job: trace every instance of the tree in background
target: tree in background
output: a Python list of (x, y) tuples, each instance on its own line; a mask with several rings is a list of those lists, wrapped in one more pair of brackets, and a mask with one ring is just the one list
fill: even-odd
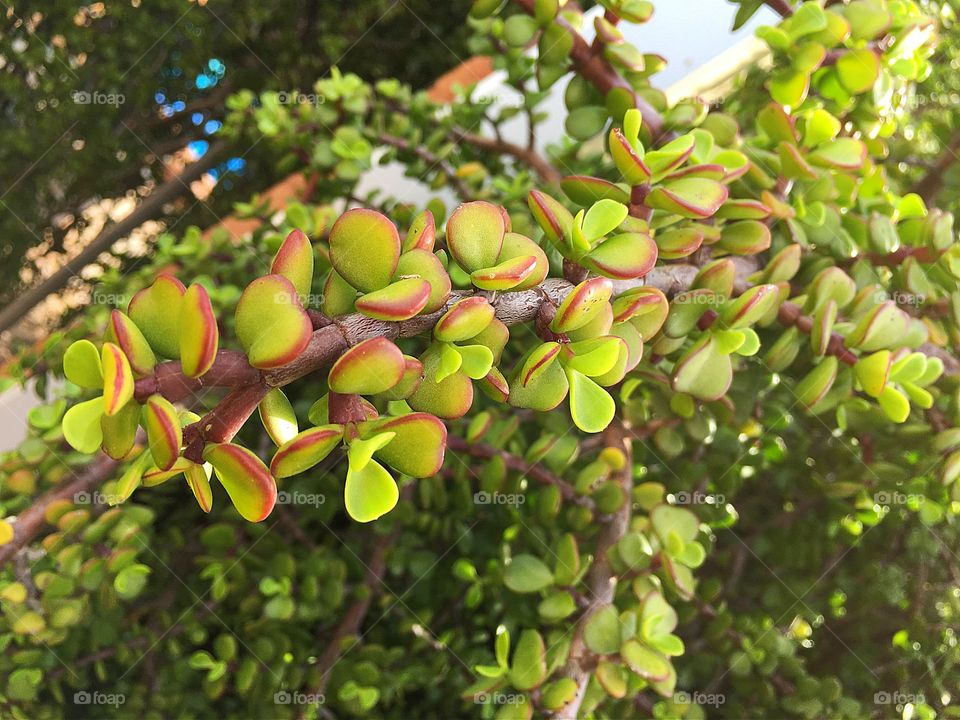
[[(463, 14), (468, 6), (451, 3), (438, 8), (421, 0), (352, 2), (348, 13), (330, 12), (320, 0), (285, 0), (278, 3), (165, 0), (85, 3), (68, 0), (44, 3), (11, 2), (4, 7), (6, 30), (0, 39), (3, 128), (0, 163), (8, 172), (0, 197), (3, 208), (0, 281), (4, 305), (18, 289), (23, 258), (29, 249), (61, 250), (68, 231), (85, 227), (84, 206), (93, 201), (147, 193), (171, 177), (170, 156), (194, 143), (195, 152), (203, 152), (223, 122), (224, 99), (237, 89), (276, 90), (291, 98), (340, 61), (368, 80), (398, 76), (418, 88), (467, 55)], [(264, 187), (277, 170), (255, 147), (238, 147), (232, 163), (229, 156), (217, 157), (210, 167), (221, 175), (232, 172), (226, 187), (250, 192)], [(158, 207), (152, 220), (187, 214), (188, 219), (208, 225), (231, 204), (228, 191), (199, 206)]]
[[(243, 246), (195, 229), (159, 238), (151, 268), (106, 271), (82, 324), (21, 355), (15, 374), (69, 381), (30, 417), (34, 433), (4, 460), (0, 598), (4, 711), (17, 719), (67, 716), (857, 718), (955, 717), (956, 619), (960, 610), (957, 304), (960, 278), (952, 217), (901, 186), (885, 162), (910, 116), (908, 99), (931, 73), (939, 12), (912, 2), (770, 3), (784, 22), (760, 31), (775, 59), (766, 79), (716, 109), (690, 98), (671, 107), (649, 81), (662, 61), (625, 42), (620, 26), (651, 19), (650, 2), (609, 0), (588, 45), (577, 8), (545, 0), (473, 5), (476, 49), (490, 49), (525, 103), (506, 109), (468, 100), (441, 109), (399, 82), (334, 72), (313, 88), (326, 102), (284, 105), (275, 93), (238, 92), (228, 100), (227, 140), (261, 136), (276, 159), (316, 173), (315, 199), (269, 215), (254, 201), (236, 211), (264, 222)], [(404, 162), (411, 176), (457, 193), (463, 204), (408, 207), (384, 191), (358, 198), (357, 179), (374, 160)], [(567, 138), (544, 157), (534, 144), (546, 89), (566, 78)], [(504, 140), (502, 121), (526, 115), (531, 143)]]

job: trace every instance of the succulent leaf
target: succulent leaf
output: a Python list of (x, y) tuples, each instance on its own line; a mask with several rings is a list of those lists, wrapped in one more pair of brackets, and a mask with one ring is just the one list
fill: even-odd
[(103, 377), (100, 353), (94, 344), (88, 340), (82, 339), (71, 344), (65, 352), (63, 360), (64, 374), (69, 381), (81, 387), (89, 389), (101, 389), (103, 385)]
[(137, 374), (143, 376), (151, 373), (156, 365), (156, 357), (146, 338), (134, 322), (125, 314), (117, 310), (112, 310), (107, 329), (107, 339), (119, 346), (127, 358), (133, 371)]
[(448, 221), (446, 228), (448, 247), (453, 257), (464, 270), (470, 272), (494, 266), (501, 250), (506, 227), (501, 210), (496, 206), (484, 201), (476, 201), (463, 204), (454, 211)]
[(294, 229), (287, 236), (276, 253), (271, 266), (270, 273), (284, 276), (290, 281), (303, 303), (311, 293), (314, 269), (314, 255), (312, 245), (306, 235), (300, 230)]
[(253, 452), (238, 445), (228, 443), (207, 445), (203, 453), (203, 459), (212, 465), (219, 480), (226, 490), (233, 504), (241, 516), (249, 522), (260, 522), (270, 515), (277, 500), (277, 489), (275, 481), (267, 468)]
[(270, 467), (272, 474), (279, 479), (298, 474), (314, 466), (328, 456), (340, 443), (343, 437), (343, 426), (327, 424), (307, 429), (299, 433), (280, 446), (274, 455)]
[(244, 290), (237, 304), (235, 315), (237, 336), (252, 366), (263, 370), (281, 366), (294, 360), (308, 345), (313, 328), (311, 321), (301, 304), (295, 288), (288, 279), (280, 275), (267, 275), (254, 280)]
[(396, 386), (404, 376), (406, 364), (403, 354), (393, 342), (383, 337), (376, 337), (361, 342), (347, 350), (332, 366), (328, 378), (330, 389), (334, 392), (347, 395), (353, 394), (370, 395), (384, 392)]
[(268, 435), (275, 445), (281, 446), (299, 433), (297, 417), (291, 404), (284, 392), (278, 388), (271, 388), (258, 405), (258, 410), (261, 421)]
[(138, 292), (132, 297), (128, 306), (127, 313), (143, 334), (153, 349), (162, 356), (177, 359), (179, 352), (179, 337), (180, 305), (186, 289), (180, 281), (169, 275), (160, 275), (150, 286)]
[(434, 329), (434, 337), (438, 340), (444, 342), (461, 342), (474, 337), (484, 330), (494, 320), (495, 310), (485, 297), (479, 296), (472, 296), (456, 302), (438, 321)]
[(343, 213), (331, 229), (329, 239), (330, 261), (338, 274), (352, 286), (366, 293), (381, 289), (389, 284), (397, 268), (401, 251), (401, 244), (397, 228), (387, 217), (376, 211), (356, 207)]
[(179, 346), (179, 355), (184, 374), (189, 377), (200, 377), (208, 371), (215, 361), (219, 344), (219, 329), (209, 296), (205, 288), (199, 284), (192, 284), (186, 291), (183, 297), (181, 307)]
[(126, 356), (118, 346), (109, 342), (104, 344), (101, 353), (101, 362), (103, 370), (103, 393), (104, 411), (106, 415), (110, 416), (114, 415), (121, 410), (123, 406), (133, 398), (135, 382), (132, 370)]
[(381, 289), (360, 296), (354, 303), (358, 312), (376, 319), (397, 322), (410, 319), (424, 310), (431, 297), (432, 287), (428, 280), (410, 278), (398, 280)]
[(162, 470), (168, 470), (173, 466), (179, 455), (182, 442), (182, 431), (177, 411), (171, 403), (160, 395), (152, 395), (147, 401), (143, 408), (143, 422), (146, 430), (150, 452), (157, 467)]
[(391, 511), (398, 504), (399, 492), (396, 482), (387, 470), (376, 461), (370, 461), (360, 469), (349, 466), (344, 491), (345, 507), (350, 516), (358, 522), (365, 523), (373, 521)]
[(97, 451), (103, 441), (103, 436), (101, 426), (101, 418), (104, 414), (104, 398), (99, 396), (92, 399), (75, 405), (67, 410), (62, 421), (62, 428), (65, 439), (76, 451), (87, 454), (91, 454)]

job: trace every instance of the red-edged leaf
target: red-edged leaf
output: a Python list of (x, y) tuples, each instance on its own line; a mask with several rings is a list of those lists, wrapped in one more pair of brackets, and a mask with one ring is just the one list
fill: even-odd
[(335, 223), (331, 229), (329, 238), (330, 262), (339, 274), (352, 286), (364, 292), (372, 292), (388, 285), (396, 270), (401, 250), (401, 243), (397, 229), (387, 217), (373, 210), (359, 208), (346, 211)]
[(104, 411), (106, 415), (113, 416), (133, 397), (135, 381), (130, 365), (126, 356), (118, 346), (109, 342), (104, 344), (101, 353), (101, 359), (104, 382)]
[(537, 258), (533, 256), (523, 256), (507, 260), (493, 267), (475, 271), (471, 275), (471, 279), (474, 285), (484, 290), (501, 291), (512, 289), (524, 282), (537, 269)]
[(541, 247), (531, 239), (519, 233), (507, 232), (504, 236), (502, 248), (498, 260), (499, 264), (516, 258), (531, 256), (535, 258), (535, 266), (532, 272), (525, 277), (522, 281), (511, 289), (517, 291), (529, 289), (537, 286), (545, 279), (549, 271), (549, 259)]
[(655, 266), (658, 256), (657, 244), (648, 235), (641, 233), (623, 233), (609, 238), (600, 244), (580, 260), (581, 264), (606, 277), (617, 279), (629, 279), (643, 277)]
[(165, 357), (176, 358), (179, 352), (179, 329), (180, 303), (186, 289), (180, 281), (169, 275), (160, 275), (153, 284), (135, 294), (128, 305), (127, 314), (141, 330), (153, 349)]
[(500, 207), (484, 201), (475, 201), (460, 205), (452, 214), (447, 222), (446, 231), (448, 248), (458, 264), (468, 272), (492, 266), (496, 261), (501, 249), (506, 226)]
[(280, 275), (267, 275), (251, 282), (242, 293), (236, 308), (236, 330), (237, 336), (247, 355), (251, 365), (263, 369), (278, 367), (291, 362), (306, 348), (312, 334), (312, 324), (301, 304), (295, 288), (288, 279)]
[(429, 314), (437, 311), (444, 306), (452, 288), (450, 277), (440, 261), (431, 251), (415, 248), (404, 253), (400, 258), (394, 280), (413, 279), (425, 280), (429, 283), (431, 290), (427, 301), (421, 312)]
[(312, 286), (314, 266), (314, 255), (312, 246), (308, 238), (302, 231), (296, 229), (290, 232), (278, 250), (271, 266), (271, 274), (278, 274), (288, 278), (302, 299), (310, 295)]
[(280, 446), (274, 455), (269, 468), (275, 477), (282, 478), (298, 474), (312, 467), (324, 459), (341, 442), (343, 435), (343, 426), (328, 424), (307, 429), (301, 432)]
[(557, 333), (565, 333), (578, 329), (591, 321), (594, 317), (611, 298), (613, 289), (611, 282), (605, 278), (591, 278), (577, 285), (560, 305), (551, 324), (551, 329)]
[(177, 411), (171, 403), (160, 395), (152, 395), (147, 401), (143, 409), (143, 422), (147, 432), (148, 444), (151, 454), (156, 465), (160, 470), (168, 470), (173, 466), (179, 455), (182, 442), (182, 432)]
[(569, 236), (571, 226), (573, 222), (573, 215), (557, 200), (537, 190), (531, 190), (528, 196), (528, 206), (534, 218), (549, 240), (556, 245), (561, 246), (566, 244), (565, 238)]
[(211, 511), (213, 502), (212, 491), (209, 480), (211, 472), (210, 464), (198, 464), (193, 463), (184, 471), (185, 479), (200, 507), (206, 514)]
[(458, 301), (440, 318), (434, 329), (434, 335), (436, 339), (445, 342), (458, 342), (470, 339), (485, 329), (493, 321), (495, 314), (495, 310), (485, 297), (475, 296)]
[(373, 318), (388, 321), (402, 321), (414, 317), (424, 309), (430, 298), (432, 289), (430, 283), (426, 280), (410, 278), (399, 280), (382, 289), (366, 294), (357, 299), (355, 305), (358, 312)]
[(685, 178), (656, 187), (647, 198), (647, 204), (651, 207), (687, 217), (707, 218), (713, 215), (728, 198), (728, 191), (725, 186), (715, 181), (701, 178)]
[(192, 284), (185, 293), (181, 305), (180, 332), (180, 358), (183, 371), (186, 376), (196, 378), (206, 373), (215, 362), (219, 341), (219, 332), (217, 322), (208, 293), (202, 285)]
[(430, 210), (425, 210), (415, 217), (411, 224), (403, 244), (402, 251), (405, 253), (414, 249), (421, 249), (432, 253), (434, 247), (436, 234), (435, 220), (433, 214)]
[(107, 329), (107, 339), (119, 346), (127, 358), (133, 371), (140, 376), (151, 374), (156, 364), (156, 357), (147, 339), (130, 317), (118, 310), (112, 310)]
[(610, 151), (616, 165), (624, 179), (633, 186), (645, 183), (649, 180), (652, 174), (650, 170), (639, 155), (635, 152), (621, 130), (617, 128), (611, 128), (608, 139)]
[(342, 394), (355, 394), (370, 395), (386, 391), (397, 385), (403, 377), (406, 365), (403, 353), (393, 342), (383, 337), (376, 337), (364, 341), (347, 350), (335, 363), (329, 372), (329, 387), (334, 392)]
[(434, 416), (426, 413), (413, 413), (374, 423), (375, 433), (396, 432), (393, 440), (374, 453), (375, 457), (384, 462), (399, 472), (417, 478), (426, 478), (435, 475), (442, 466), (446, 447), (447, 429), (443, 422)]
[(537, 347), (528, 357), (524, 364), (519, 377), (521, 385), (525, 387), (531, 384), (547, 370), (552, 362), (557, 358), (562, 348), (560, 344), (555, 342), (547, 342)]
[(574, 175), (565, 177), (561, 181), (561, 187), (566, 195), (574, 202), (582, 206), (589, 206), (602, 199), (610, 199), (627, 205), (630, 200), (629, 193), (621, 187), (606, 180), (590, 176)]
[(245, 519), (251, 522), (259, 522), (269, 516), (276, 502), (277, 490), (275, 480), (267, 468), (257, 456), (249, 450), (237, 445), (225, 443), (206, 446), (203, 454), (204, 460), (210, 463), (239, 513)]

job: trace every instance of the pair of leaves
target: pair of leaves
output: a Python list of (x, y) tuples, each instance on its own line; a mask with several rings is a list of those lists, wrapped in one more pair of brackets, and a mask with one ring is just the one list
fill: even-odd
[(208, 292), (202, 285), (194, 284), (187, 288), (174, 277), (161, 274), (152, 285), (135, 294), (128, 305), (128, 317), (116, 311), (111, 316), (110, 332), (129, 358), (135, 370), (141, 375), (151, 372), (155, 361), (153, 350), (166, 357), (180, 359), (184, 374), (190, 377), (198, 377), (206, 373), (214, 363), (219, 345), (219, 331)]

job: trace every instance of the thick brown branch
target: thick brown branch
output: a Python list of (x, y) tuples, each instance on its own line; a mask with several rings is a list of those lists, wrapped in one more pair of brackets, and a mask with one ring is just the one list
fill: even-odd
[(484, 443), (469, 443), (464, 439), (454, 436), (448, 436), (447, 441), (448, 449), (482, 459), (491, 459), (495, 457), (500, 457), (507, 468), (533, 480), (542, 485), (553, 485), (558, 487), (564, 499), (583, 506), (592, 507), (594, 502), (589, 498), (578, 494), (574, 487), (561, 478), (537, 463), (531, 463), (509, 452)]
[(184, 449), (184, 457), (198, 463), (203, 461), (202, 455), (206, 443), (222, 443), (231, 441), (254, 411), (269, 389), (265, 383), (237, 387), (224, 397), (216, 407), (197, 422), (184, 428), (183, 435)]
[(220, 350), (217, 355), (213, 365), (208, 372), (199, 378), (189, 378), (184, 376), (180, 362), (174, 361), (161, 363), (154, 369), (154, 374), (137, 380), (135, 386), (135, 399), (142, 404), (151, 395), (159, 393), (172, 402), (176, 402), (205, 387), (237, 387), (261, 382), (262, 372), (250, 366), (244, 353), (236, 350)]

